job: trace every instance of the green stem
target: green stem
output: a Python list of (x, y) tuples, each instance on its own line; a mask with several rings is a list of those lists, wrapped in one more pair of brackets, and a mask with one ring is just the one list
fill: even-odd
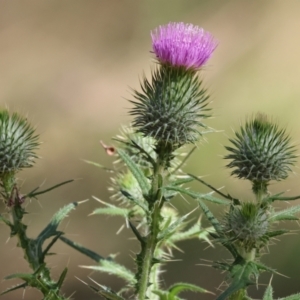
[(152, 181), (152, 185), (150, 194), (149, 205), (151, 213), (148, 219), (149, 233), (142, 245), (142, 249), (140, 253), (137, 258), (138, 267), (138, 271), (137, 294), (139, 300), (144, 300), (146, 297), (148, 289), (151, 283), (150, 280), (150, 274), (152, 266), (155, 264), (156, 260), (154, 253), (156, 249), (158, 241), (157, 237), (160, 231), (160, 227), (159, 226), (161, 218), (161, 214), (160, 213), (164, 203), (162, 195), (162, 186), (163, 176), (165, 165), (165, 156), (162, 147), (161, 150), (158, 154), (156, 165), (154, 167), (154, 172)]
[(12, 236), (16, 235), (19, 241), (18, 245), (23, 249), (24, 254), (24, 258), (29, 264), (31, 268), (34, 272), (31, 277), (31, 281), (27, 281), (28, 286), (34, 287), (40, 290), (44, 296), (44, 299), (51, 300), (62, 300), (67, 299), (59, 295), (59, 291), (55, 282), (51, 278), (49, 269), (46, 266), (43, 259), (41, 251), (41, 247), (36, 240), (31, 239), (27, 237), (26, 231), (27, 227), (22, 221), (23, 217), (26, 212), (16, 198), (15, 202), (11, 209), (12, 221), (12, 230), (11, 234)]
[(149, 280), (150, 272), (154, 262), (154, 254), (157, 244), (157, 238), (159, 231), (160, 211), (161, 209), (157, 202), (154, 206), (153, 213), (151, 214), (152, 220), (149, 235), (146, 242), (144, 249), (142, 249), (141, 256), (142, 256), (141, 275), (140, 279), (138, 283), (138, 300), (144, 300), (149, 286)]

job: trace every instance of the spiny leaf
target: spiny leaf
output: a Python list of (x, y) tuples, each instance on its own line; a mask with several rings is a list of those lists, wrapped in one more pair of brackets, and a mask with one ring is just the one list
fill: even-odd
[(135, 275), (129, 270), (127, 269), (123, 266), (111, 260), (102, 260), (98, 263), (101, 265), (97, 266), (81, 266), (81, 267), (98, 271), (104, 272), (118, 277), (123, 279), (129, 283), (133, 285), (136, 283)]
[(277, 200), (278, 201), (291, 201), (300, 199), (300, 195), (295, 196), (291, 197), (282, 197), (280, 196), (284, 194), (283, 192), (276, 194), (272, 196), (270, 196), (264, 199), (264, 201), (269, 202), (273, 202)]
[(120, 190), (120, 191), (123, 195), (124, 196), (135, 204), (142, 208), (143, 210), (143, 211), (147, 212), (149, 211), (147, 205), (141, 201), (134, 198), (131, 194), (124, 190)]
[(176, 242), (190, 239), (195, 238), (201, 239), (204, 240), (212, 246), (213, 246), (208, 237), (211, 232), (215, 230), (214, 229), (213, 227), (207, 228), (201, 228), (201, 226), (200, 222), (195, 223), (193, 226), (186, 230), (174, 233), (171, 238), (172, 242)]
[(57, 286), (59, 290), (61, 288), (66, 276), (68, 269), (69, 268), (65, 268), (61, 274), (58, 281), (57, 282)]
[(90, 164), (105, 170), (106, 171), (113, 173), (114, 171), (114, 170), (103, 166), (100, 164), (92, 161), (86, 160), (82, 160), (88, 164)]
[(237, 264), (232, 267), (230, 271), (231, 279), (232, 277), (232, 282), (230, 285), (216, 300), (224, 300), (231, 295), (236, 292), (242, 289), (245, 289), (246, 287), (255, 283), (256, 282), (251, 279), (253, 276), (257, 278), (259, 274), (256, 264), (255, 264), (251, 262), (246, 262), (238, 264)]
[(228, 193), (227, 195), (221, 192), (217, 189), (215, 188), (211, 185), (207, 183), (198, 177), (191, 174), (187, 174), (196, 180), (200, 182), (211, 189), (215, 192), (220, 195), (226, 199), (231, 200), (229, 201), (233, 201), (233, 203), (237, 205), (241, 203), (240, 202), (239, 199), (238, 199), (231, 197)]
[(136, 179), (142, 191), (143, 195), (148, 195), (150, 188), (150, 184), (148, 180), (142, 171), (139, 167), (130, 157), (125, 151), (121, 149), (117, 149), (117, 151), (120, 157), (124, 162), (127, 166), (130, 171), (131, 171), (133, 175)]
[(30, 281), (35, 279), (35, 278), (33, 274), (25, 273), (16, 273), (9, 275), (3, 278), (6, 280), (18, 278), (23, 280), (27, 282), (31, 282)]
[(7, 289), (0, 293), (0, 295), (3, 295), (8, 293), (12, 291), (19, 290), (17, 289), (25, 288), (27, 287), (27, 283), (26, 282), (18, 285), (16, 285), (12, 287)]
[(182, 178), (169, 182), (170, 186), (177, 186), (187, 183), (192, 182), (194, 179), (190, 177), (185, 177), (183, 178)]
[(231, 254), (236, 258), (238, 255), (237, 251), (234, 246), (225, 239), (223, 242), (222, 240), (224, 237), (224, 235), (222, 227), (218, 220), (217, 220), (207, 206), (200, 200), (198, 202), (204, 213), (216, 231), (220, 240), (224, 247), (226, 247)]
[(72, 180), (68, 180), (51, 187), (45, 190), (40, 191), (38, 192), (34, 192), (37, 191), (40, 187), (35, 188), (35, 189), (26, 195), (25, 194), (25, 198), (29, 197), (30, 198), (36, 198), (37, 195), (43, 194), (47, 192), (57, 188), (61, 186), (74, 181), (73, 178)]
[(184, 291), (188, 291), (206, 293), (210, 293), (210, 292), (198, 286), (192, 284), (186, 283), (177, 283), (173, 285), (169, 288), (169, 295), (172, 297), (174, 297), (180, 293)]
[(74, 202), (67, 205), (60, 209), (52, 218), (50, 222), (45, 228), (39, 235), (36, 240), (41, 246), (45, 240), (50, 237), (57, 234), (57, 228), (63, 219), (67, 217), (69, 212), (74, 209), (78, 206), (78, 204), (82, 203), (83, 201), (79, 202)]
[(179, 218), (171, 224), (164, 230), (159, 233), (157, 239), (160, 241), (169, 237), (175, 232), (178, 227), (182, 226), (182, 224), (191, 213), (189, 213)]
[(300, 293), (292, 295), (291, 295), (284, 298), (280, 298), (279, 300), (299, 300), (300, 298)]
[(115, 216), (123, 216), (124, 218), (128, 218), (130, 211), (129, 209), (117, 207), (107, 207), (103, 208), (98, 208), (93, 211), (93, 214), (101, 214)]
[(296, 205), (298, 206), (293, 206), (288, 208), (274, 213), (270, 216), (269, 215), (269, 219), (271, 222), (285, 220), (299, 220), (294, 215), (299, 212), (300, 212), (300, 205)]
[(83, 254), (87, 256), (98, 263), (102, 260), (106, 259), (95, 252), (86, 248), (81, 245), (70, 240), (63, 236), (61, 236), (60, 239), (62, 241), (71, 247)]
[(118, 295), (110, 289), (106, 287), (99, 284), (98, 285), (103, 289), (98, 289), (82, 281), (85, 285), (86, 285), (92, 290), (102, 296), (107, 300), (125, 300), (124, 298)]
[(281, 235), (285, 234), (290, 232), (290, 230), (275, 230), (277, 231), (273, 231), (267, 232), (267, 233), (266, 235), (270, 238)]
[(180, 193), (185, 194), (195, 199), (201, 199), (206, 200), (211, 202), (220, 204), (229, 205), (230, 203), (229, 201), (220, 199), (215, 197), (211, 196), (211, 193), (205, 194), (199, 193), (192, 191), (188, 190), (184, 188), (172, 186), (166, 186), (165, 189), (170, 190), (176, 191)]
[(264, 300), (273, 300), (273, 289), (271, 285), (268, 285), (268, 286), (264, 294), (263, 299)]

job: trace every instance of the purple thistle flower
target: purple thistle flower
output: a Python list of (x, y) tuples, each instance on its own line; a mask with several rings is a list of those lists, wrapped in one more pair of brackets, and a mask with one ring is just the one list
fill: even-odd
[(170, 64), (174, 66), (183, 66), (189, 69), (197, 69), (203, 66), (210, 57), (217, 46), (217, 43), (209, 32), (204, 31), (203, 28), (190, 24), (178, 23), (171, 23), (157, 28), (151, 32), (153, 50), (160, 63), (165, 64)]

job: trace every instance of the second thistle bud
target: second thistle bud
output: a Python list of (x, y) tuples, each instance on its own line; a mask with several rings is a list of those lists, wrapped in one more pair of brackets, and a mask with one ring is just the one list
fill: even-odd
[(224, 222), (224, 231), (229, 239), (230, 241), (234, 242), (241, 256), (247, 259), (254, 259), (251, 255), (253, 249), (259, 250), (268, 241), (268, 237), (269, 223), (268, 216), (267, 207), (261, 207), (257, 204), (250, 202), (246, 202), (239, 206), (232, 206), (232, 207), (226, 216)]
[(267, 183), (272, 180), (280, 181), (286, 178), (291, 170), (291, 166), (295, 163), (295, 148), (290, 142), (290, 138), (286, 133), (284, 129), (279, 129), (277, 125), (270, 121), (266, 115), (262, 114), (257, 114), (254, 118), (246, 122), (246, 124), (240, 128), (240, 132), (235, 132), (235, 139), (230, 139), (232, 146), (225, 147), (230, 153), (224, 158), (232, 161), (226, 166), (233, 169), (231, 174), (243, 179), (247, 179), (256, 184), (259, 183)]
[(34, 130), (27, 121), (27, 119), (23, 118), (14, 112), (11, 116), (7, 110), (0, 111), (0, 177), (2, 184), (2, 186), (7, 194), (9, 194), (14, 183), (14, 176), (16, 172), (24, 168), (32, 167), (37, 156), (35, 151), (39, 144), (38, 141), (38, 136), (36, 135)]

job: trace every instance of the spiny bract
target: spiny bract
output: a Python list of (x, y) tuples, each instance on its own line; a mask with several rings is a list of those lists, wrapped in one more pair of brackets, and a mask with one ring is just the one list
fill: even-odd
[(208, 97), (205, 90), (201, 88), (201, 82), (195, 73), (189, 72), (182, 68), (176, 68), (165, 66), (156, 69), (152, 75), (152, 83), (145, 78), (142, 84), (142, 92), (135, 91), (134, 96), (138, 101), (130, 101), (135, 105), (130, 114), (136, 118), (133, 121), (133, 126), (135, 127), (146, 136), (152, 137), (158, 141), (172, 144), (175, 148), (185, 144), (197, 142), (201, 135), (199, 127), (206, 128), (206, 125), (202, 123), (202, 119), (209, 117), (207, 111)]

